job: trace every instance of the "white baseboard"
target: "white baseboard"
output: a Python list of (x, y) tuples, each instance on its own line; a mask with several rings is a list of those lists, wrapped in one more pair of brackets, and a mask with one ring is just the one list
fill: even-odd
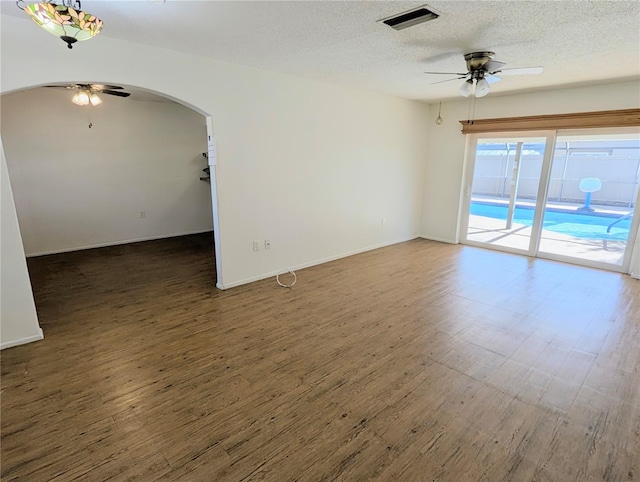
[(5, 342), (0, 343), (0, 350), (2, 350), (16, 346), (41, 340), (45, 337), (41, 328), (38, 328), (38, 333), (35, 335)]
[(27, 258), (47, 255), (64, 253), (84, 250), (105, 247), (121, 245), (139, 242), (149, 241), (190, 235), (206, 233), (210, 232), (213, 233), (213, 228), (209, 229), (169, 234), (147, 237), (116, 241), (83, 246), (74, 247), (26, 254)]
[(300, 264), (290, 267), (283, 268), (283, 270), (275, 271), (229, 283), (223, 285), (219, 283), (216, 285), (219, 289), (224, 290), (247, 284), (269, 278), (274, 277), (285, 270), (298, 270), (322, 264), (351, 256), (380, 248), (397, 244), (419, 238), (418, 234), (403, 238), (351, 251), (328, 257)]
[(421, 234), (420, 238), (428, 240), (440, 242), (450, 244), (460, 244), (453, 240), (441, 238), (434, 237), (422, 235)]

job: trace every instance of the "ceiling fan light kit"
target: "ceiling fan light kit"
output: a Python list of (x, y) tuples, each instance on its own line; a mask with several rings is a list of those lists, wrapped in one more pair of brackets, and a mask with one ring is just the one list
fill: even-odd
[(89, 99), (92, 105), (95, 106), (100, 105), (102, 102), (101, 98), (95, 93), (92, 93)]
[(473, 88), (473, 80), (469, 79), (468, 79), (460, 86), (459, 93), (461, 95), (464, 97), (468, 97), (471, 93)]
[(72, 98), (72, 102), (77, 105), (81, 106), (85, 106), (90, 104), (93, 106), (99, 105), (103, 102), (101, 98), (94, 92), (86, 90), (81, 90), (76, 92)]
[(72, 100), (73, 103), (80, 106), (88, 105), (90, 101), (90, 97), (87, 93), (86, 91), (78, 91), (73, 95)]
[(74, 43), (92, 38), (98, 34), (103, 28), (103, 21), (91, 14), (83, 11), (79, 0), (48, 0), (40, 3), (26, 4), (22, 1), (17, 2), (18, 7), (25, 11), (33, 21), (46, 31), (61, 38), (67, 45), (71, 50)]
[(490, 87), (488, 82), (484, 77), (476, 81), (476, 94), (475, 92), (476, 97), (482, 97), (487, 95), (490, 91)]

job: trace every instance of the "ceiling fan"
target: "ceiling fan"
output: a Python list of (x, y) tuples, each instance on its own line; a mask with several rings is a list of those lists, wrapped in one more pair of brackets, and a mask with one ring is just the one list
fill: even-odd
[(71, 101), (78, 105), (84, 106), (90, 103), (95, 106), (100, 104), (103, 102), (97, 94), (99, 93), (121, 97), (128, 97), (132, 94), (123, 91), (123, 87), (114, 85), (96, 84), (71, 84), (67, 85), (50, 85), (45, 87), (54, 88), (61, 88), (76, 91)]
[(464, 55), (468, 71), (465, 73), (441, 72), (425, 72), (426, 74), (445, 75), (454, 75), (458, 77), (434, 83), (435, 84), (457, 80), (466, 79), (458, 91), (462, 96), (467, 97), (472, 93), (474, 82), (476, 86), (475, 93), (475, 97), (482, 97), (486, 95), (490, 92), (490, 85), (503, 79), (497, 74), (504, 75), (519, 75), (538, 74), (543, 71), (543, 67), (532, 67), (504, 69), (505, 63), (493, 59), (496, 53), (488, 51), (480, 51), (468, 53)]

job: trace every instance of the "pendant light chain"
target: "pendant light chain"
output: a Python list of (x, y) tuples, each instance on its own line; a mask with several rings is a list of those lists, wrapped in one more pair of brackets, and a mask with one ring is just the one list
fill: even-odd
[(438, 116), (435, 121), (436, 126), (437, 125), (439, 125), (443, 124), (443, 120), (441, 116), (441, 106), (442, 102), (440, 102), (439, 105), (439, 111)]

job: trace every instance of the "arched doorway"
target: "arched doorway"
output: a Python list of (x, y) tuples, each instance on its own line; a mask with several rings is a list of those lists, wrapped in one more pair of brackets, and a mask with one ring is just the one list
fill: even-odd
[[(197, 180), (199, 184), (209, 190), (208, 202), (210, 206), (209, 213), (214, 235), (214, 246), (217, 281), (217, 286), (222, 288), (222, 260), (220, 251), (217, 196), (217, 184), (215, 160), (215, 145), (210, 115), (201, 109), (173, 97), (126, 84), (121, 84), (141, 92), (145, 92), (160, 99), (167, 99), (181, 108), (191, 110), (201, 118), (203, 132), (202, 147), (198, 149), (197, 158), (188, 160), (193, 163), (201, 163), (197, 166), (198, 172), (206, 166), (210, 173), (210, 183)], [(70, 118), (59, 114), (49, 127), (60, 137), (66, 139), (66, 149), (74, 149), (74, 136), (77, 142), (77, 130), (70, 125)], [(6, 147), (12, 143), (11, 134), (3, 132), (3, 145), (9, 165), (13, 156), (12, 150)], [(95, 118), (93, 128), (89, 131), (87, 124), (88, 119), (81, 113), (83, 127), (95, 137), (98, 130)], [(82, 172), (79, 177), (84, 176), (90, 177), (95, 174), (89, 165), (78, 167)], [(16, 90), (5, 94), (9, 96), (15, 94), (35, 92), (36, 86)], [(150, 221), (145, 208), (136, 209), (138, 219), (145, 218)], [(31, 126), (17, 122), (19, 128), (32, 134)], [(15, 188), (12, 193), (16, 199), (21, 195)], [(45, 160), (44, 165), (49, 169), (56, 168)], [(44, 140), (33, 137), (29, 142), (41, 142)], [(71, 93), (59, 91), (61, 95), (71, 97)], [(209, 160), (202, 156), (203, 152), (208, 152)], [(39, 175), (46, 179), (46, 172), (42, 171)], [(87, 158), (92, 156), (91, 152), (86, 152)], [(130, 132), (135, 132), (135, 126), (131, 127)], [(83, 109), (76, 106), (71, 105), (72, 108)], [(129, 206), (132, 211), (134, 203)], [(6, 343), (3, 338), (3, 348)], [(11, 184), (15, 184), (13, 177)], [(106, 244), (114, 240), (107, 240)], [(3, 99), (7, 97), (3, 93)], [(118, 142), (116, 137), (114, 144)], [(27, 237), (23, 234), (22, 239)], [(110, 186), (116, 189), (116, 186)], [(164, 233), (168, 235), (173, 233)]]

